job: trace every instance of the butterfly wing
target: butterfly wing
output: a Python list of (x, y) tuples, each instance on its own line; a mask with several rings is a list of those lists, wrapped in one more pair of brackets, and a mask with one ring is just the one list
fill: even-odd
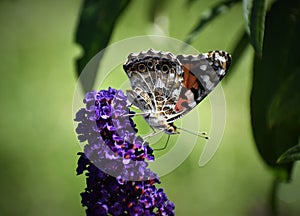
[(178, 99), (174, 108), (177, 114), (170, 117), (167, 122), (170, 123), (176, 120), (182, 116), (187, 113), (204, 99), (217, 85), (222, 79), (225, 75), (229, 68), (231, 61), (231, 56), (227, 53), (223, 51), (212, 51), (207, 53), (196, 55), (178, 55), (177, 57), (182, 65), (184, 73), (181, 91)]

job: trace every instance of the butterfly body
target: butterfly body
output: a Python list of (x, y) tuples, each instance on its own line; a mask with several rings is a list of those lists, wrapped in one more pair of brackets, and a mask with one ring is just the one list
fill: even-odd
[(169, 52), (163, 52), (150, 49), (136, 54), (134, 53), (130, 54), (123, 67), (130, 80), (132, 90), (127, 91), (128, 100), (145, 114), (144, 118), (151, 127), (164, 131), (168, 134), (175, 134), (178, 132), (172, 123), (187, 113), (203, 100), (206, 96), (220, 81), (224, 76), (230, 64), (231, 59), (230, 55), (223, 51), (213, 51), (208, 53), (196, 55), (175, 55)]

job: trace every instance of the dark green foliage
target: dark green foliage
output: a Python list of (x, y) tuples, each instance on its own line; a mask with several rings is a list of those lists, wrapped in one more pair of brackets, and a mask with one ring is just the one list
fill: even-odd
[(265, 161), (269, 166), (284, 168), (286, 172), (286, 176), (288, 180), (291, 171), (292, 163), (288, 163), (283, 165), (278, 165), (277, 160), (280, 155), (291, 147), (298, 144), (300, 126), (299, 122), (300, 116), (299, 110), (300, 96), (299, 86), (300, 80), (300, 57), (299, 53), (300, 47), (300, 21), (299, 17), (300, 13), (300, 3), (296, 0), (282, 0), (274, 3), (266, 18), (264, 45), (261, 56), (256, 55), (254, 62), (253, 81), (253, 85), (251, 97), (251, 112), (253, 132), (258, 150)]
[(281, 164), (284, 163), (294, 162), (295, 161), (300, 160), (300, 145), (297, 145), (292, 147), (283, 154), (280, 157), (277, 162)]
[(222, 14), (228, 11), (229, 7), (230, 8), (237, 3), (241, 1), (242, 0), (224, 0), (226, 1), (222, 1), (217, 4), (203, 13), (195, 28), (189, 33), (185, 41), (187, 42), (185, 43), (192, 43), (195, 38), (199, 35), (205, 26), (218, 17)]
[[(107, 1), (103, 0), (85, 0), (82, 6), (81, 14), (80, 15), (76, 32), (76, 42), (82, 46), (83, 50), (83, 55), (77, 61), (77, 75), (79, 76), (86, 64), (90, 61), (92, 57), (107, 46), (115, 25), (118, 19), (122, 12), (126, 7), (129, 4), (130, 0), (111, 0)], [(89, 80), (84, 80), (82, 84), (85, 90), (89, 90), (93, 83), (97, 71), (91, 75)]]
[(266, 0), (253, 0), (252, 2), (252, 6), (250, 10), (251, 12), (247, 15), (249, 15), (248, 20), (249, 20), (248, 24), (249, 30), (250, 40), (255, 50), (257, 55), (261, 55), (262, 50), (263, 46), (263, 41), (265, 26), (266, 6)]

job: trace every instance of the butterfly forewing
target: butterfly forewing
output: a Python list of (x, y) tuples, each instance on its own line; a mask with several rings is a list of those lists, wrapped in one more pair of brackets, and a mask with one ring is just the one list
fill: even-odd
[[(230, 65), (231, 59), (229, 54), (223, 51), (212, 51), (207, 53), (196, 55), (178, 55), (177, 57), (181, 63), (183, 67), (184, 73), (184, 79), (182, 85), (185, 87), (181, 90), (186, 92), (181, 92), (181, 95), (188, 94), (193, 95), (194, 100), (190, 100), (189, 105), (186, 109), (191, 109), (198, 104), (212, 91), (225, 75)], [(184, 109), (183, 103), (187, 101), (180, 97), (175, 107), (179, 110)]]

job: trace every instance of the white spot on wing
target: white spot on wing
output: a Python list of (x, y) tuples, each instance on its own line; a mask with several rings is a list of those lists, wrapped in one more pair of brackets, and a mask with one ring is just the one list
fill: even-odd
[(163, 86), (163, 83), (160, 77), (159, 79), (158, 77), (157, 81), (156, 86), (160, 88), (164, 87)]
[(216, 59), (222, 62), (226, 62), (226, 58), (225, 60), (224, 56), (222, 56), (218, 55), (217, 57), (216, 55)]
[(207, 70), (207, 65), (202, 65), (201, 64), (200, 69), (204, 71)]
[(214, 87), (214, 83), (211, 82), (208, 75), (203, 75), (202, 78), (205, 83), (205, 88), (211, 91)]

